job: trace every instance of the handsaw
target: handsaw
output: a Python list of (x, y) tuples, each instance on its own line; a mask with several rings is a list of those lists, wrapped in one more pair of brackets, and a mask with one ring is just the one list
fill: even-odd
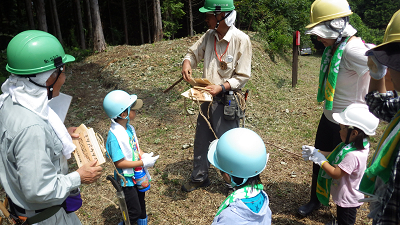
[(127, 204), (126, 206), (125, 196), (121, 186), (120, 183), (117, 182), (113, 176), (109, 175), (105, 178), (108, 180), (109, 180), (117, 191), (116, 194), (119, 201), (120, 208), (122, 213), (123, 220), (125, 225), (130, 225), (130, 221), (128, 213)]

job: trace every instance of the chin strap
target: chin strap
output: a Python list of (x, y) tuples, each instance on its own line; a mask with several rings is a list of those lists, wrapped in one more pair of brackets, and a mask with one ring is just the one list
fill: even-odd
[(236, 184), (236, 181), (235, 183), (231, 175), (227, 174), (230, 176), (231, 184), (232, 187), (239, 186), (240, 186), (247, 182), (248, 178), (243, 178), (242, 177), (243, 181), (240, 185)]
[(129, 116), (130, 112), (130, 110), (131, 106), (130, 106), (127, 108), (128, 112), (127, 116), (124, 118), (120, 117), (122, 116), (117, 116), (117, 118), (126, 119), (127, 119), (127, 124), (129, 124), (130, 120)]
[(343, 17), (344, 22), (344, 26), (343, 27), (339, 29), (334, 27), (331, 23), (333, 20), (327, 21), (325, 23), (326, 26), (330, 28), (330, 29), (339, 33), (339, 35), (334, 44), (334, 46), (336, 46), (342, 41), (342, 37), (343, 31), (344, 31), (346, 27), (348, 22), (349, 22), (349, 17), (347, 16), (345, 17)]
[(58, 73), (55, 81), (51, 85), (47, 86), (39, 84), (32, 80), (31, 77), (36, 77), (36, 75), (28, 76), (27, 79), (32, 83), (40, 87), (47, 88), (48, 88), (49, 91), (48, 96), (48, 100), (52, 99), (53, 95), (53, 87), (54, 85), (57, 81), (63, 70), (63, 66), (64, 64), (61, 57), (58, 57), (54, 59), (54, 64), (57, 69), (58, 69)]
[(229, 16), (232, 12), (232, 11), (229, 12), (220, 20), (217, 19), (217, 12), (219, 11), (214, 11), (214, 15), (217, 21), (217, 23), (214, 29), (215, 30), (217, 30), (219, 26), (219, 23)]
[(347, 135), (346, 139), (345, 144), (349, 144), (349, 141), (351, 133), (354, 129), (352, 126), (349, 126), (347, 130)]

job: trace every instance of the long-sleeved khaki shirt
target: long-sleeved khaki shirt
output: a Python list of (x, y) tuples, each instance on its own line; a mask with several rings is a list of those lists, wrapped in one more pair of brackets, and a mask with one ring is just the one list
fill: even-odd
[(81, 183), (80, 177), (78, 172), (68, 173), (68, 167), (66, 158), (62, 154), (63, 145), (49, 123), (21, 105), (13, 103), (11, 97), (7, 97), (0, 109), (0, 182), (8, 195), (16, 205), (27, 210), (35, 210), (47, 208), (56, 205), (61, 205), (65, 199), (69, 196), (70, 191), (77, 189)]
[[(192, 69), (196, 68), (198, 63), (204, 58), (203, 78), (206, 78), (214, 84), (221, 84), (228, 81), (232, 90), (243, 88), (246, 83), (249, 79), (251, 75), (251, 68), (252, 48), (250, 38), (243, 32), (238, 29), (234, 26), (231, 26), (225, 36), (220, 41), (215, 30), (209, 29), (194, 45), (189, 48), (184, 60), (188, 59), (190, 61)], [(225, 70), (221, 69), (218, 57), (223, 61), (227, 63), (227, 69)], [(217, 58), (216, 52), (219, 54)]]

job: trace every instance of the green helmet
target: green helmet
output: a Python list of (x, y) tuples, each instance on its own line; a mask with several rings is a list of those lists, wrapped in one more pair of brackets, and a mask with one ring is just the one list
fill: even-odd
[(234, 3), (233, 5), (233, 0), (205, 0), (204, 6), (199, 9), (200, 12), (204, 13), (214, 11), (221, 12), (225, 12), (234, 10), (235, 8)]
[(9, 72), (18, 75), (27, 75), (36, 74), (58, 68), (65, 64), (65, 63), (75, 61), (73, 56), (65, 54), (64, 50), (57, 38), (47, 32), (36, 30), (27, 30), (16, 35), (9, 43), (7, 49), (7, 57), (8, 63), (5, 69)]

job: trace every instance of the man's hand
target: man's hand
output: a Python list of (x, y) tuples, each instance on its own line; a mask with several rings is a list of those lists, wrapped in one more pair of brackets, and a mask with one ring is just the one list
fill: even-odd
[(185, 81), (186, 80), (188, 82), (192, 80), (192, 71), (190, 61), (186, 59), (186, 61), (185, 59), (182, 66), (182, 70), (181, 73)]
[(222, 87), (219, 85), (209, 85), (205, 87), (207, 90), (213, 97), (220, 93), (222, 91)]
[(81, 183), (88, 184), (92, 183), (98, 179), (101, 176), (102, 172), (102, 167), (100, 166), (96, 166), (97, 160), (94, 160), (83, 165), (77, 170), (76, 170), (79, 174), (81, 178)]
[(385, 76), (387, 71), (387, 67), (378, 62), (375, 56), (374, 55), (370, 55), (369, 57), (368, 55), (368, 60), (367, 64), (369, 68), (370, 76), (376, 80), (380, 80), (381, 79)]
[(79, 138), (79, 134), (75, 133), (74, 133), (77, 128), (78, 127), (71, 127), (67, 128), (67, 130), (68, 132), (72, 138)]

